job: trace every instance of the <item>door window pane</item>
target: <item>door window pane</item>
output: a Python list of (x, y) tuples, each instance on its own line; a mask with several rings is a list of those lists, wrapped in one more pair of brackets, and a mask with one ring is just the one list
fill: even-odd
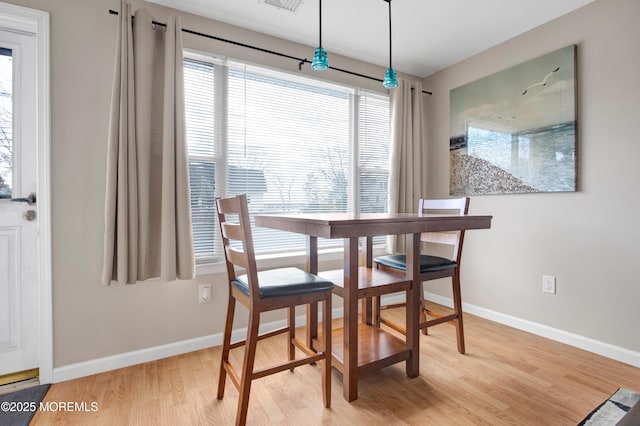
[(0, 198), (11, 198), (12, 174), (12, 163), (13, 151), (12, 147), (13, 131), (13, 66), (12, 49), (0, 48)]

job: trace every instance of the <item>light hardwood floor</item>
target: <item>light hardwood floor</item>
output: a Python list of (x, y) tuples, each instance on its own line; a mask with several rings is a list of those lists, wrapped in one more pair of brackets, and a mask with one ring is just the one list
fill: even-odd
[[(619, 387), (640, 391), (640, 369), (470, 315), (465, 315), (466, 355), (457, 353), (454, 327), (442, 325), (429, 329), (429, 336), (421, 336), (420, 377), (412, 379), (405, 377), (404, 362), (360, 378), (358, 400), (348, 404), (342, 397), (341, 375), (333, 370), (332, 408), (323, 409), (319, 366), (305, 366), (258, 380), (252, 386), (247, 424), (300, 425), (555, 425), (575, 425)], [(43, 402), (87, 402), (97, 402), (99, 408), (94, 412), (37, 412), (32, 423), (36, 425), (225, 425), (234, 423), (237, 400), (237, 390), (228, 382), (225, 397), (222, 401), (215, 400), (221, 348), (217, 347), (52, 385)], [(284, 336), (278, 336), (259, 343), (256, 364), (265, 365), (265, 360), (286, 358)], [(235, 361), (238, 366), (240, 353), (236, 350)], [(403, 315), (400, 310), (390, 315)]]

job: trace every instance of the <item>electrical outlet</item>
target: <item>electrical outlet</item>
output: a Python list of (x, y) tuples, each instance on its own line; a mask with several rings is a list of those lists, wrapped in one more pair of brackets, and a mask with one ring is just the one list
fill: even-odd
[(543, 275), (542, 284), (542, 290), (544, 293), (555, 294), (556, 292), (556, 277), (554, 276)]
[(211, 284), (202, 284), (204, 285), (199, 285), (198, 302), (201, 303), (206, 303), (211, 302)]

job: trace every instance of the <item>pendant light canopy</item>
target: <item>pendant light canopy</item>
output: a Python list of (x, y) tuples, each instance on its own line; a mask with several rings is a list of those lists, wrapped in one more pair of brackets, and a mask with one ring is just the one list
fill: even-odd
[(315, 51), (313, 60), (311, 66), (313, 70), (318, 71), (323, 71), (329, 68), (329, 66), (327, 58), (327, 54), (325, 50), (322, 46), (322, 0), (319, 0), (319, 47)]
[(389, 24), (389, 67), (386, 72), (383, 82), (383, 87), (387, 89), (392, 89), (397, 88), (398, 84), (396, 73), (392, 66), (392, 35), (391, 12), (391, 0), (382, 0), (388, 3), (389, 13), (388, 12)]

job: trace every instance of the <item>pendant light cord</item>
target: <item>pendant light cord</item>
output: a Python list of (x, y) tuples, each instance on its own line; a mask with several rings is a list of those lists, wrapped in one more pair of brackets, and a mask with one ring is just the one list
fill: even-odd
[(319, 47), (322, 48), (322, 0), (319, 0)]
[(392, 29), (391, 8), (391, 0), (383, 0), (388, 3), (388, 7), (389, 11), (388, 10), (389, 26), (389, 68), (392, 68)]

